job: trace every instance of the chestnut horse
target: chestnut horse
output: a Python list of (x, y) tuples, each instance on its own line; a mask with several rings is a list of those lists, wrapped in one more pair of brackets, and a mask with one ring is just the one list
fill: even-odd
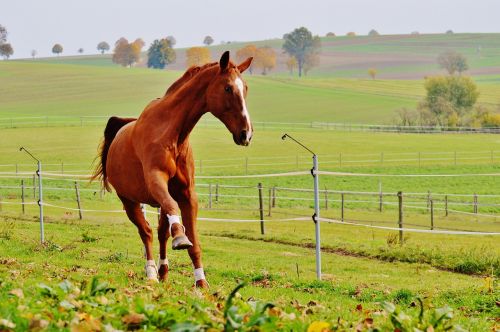
[[(129, 219), (136, 225), (145, 248), (146, 258), (146, 275), (148, 280), (166, 280), (168, 273), (168, 261), (166, 253), (166, 244), (169, 236), (172, 236), (172, 250), (187, 249), (194, 267), (195, 286), (204, 288), (208, 287), (203, 268), (201, 257), (201, 251), (196, 229), (198, 203), (194, 183), (194, 160), (189, 138), (190, 133), (202, 115), (209, 112), (222, 121), (231, 133), (236, 144), (248, 146), (252, 138), (253, 129), (246, 105), (247, 85), (240, 75), (251, 65), (252, 57), (237, 65), (232, 63), (227, 50), (217, 62), (198, 67), (192, 67), (168, 89), (164, 96), (149, 103), (138, 119), (113, 117), (108, 120), (100, 153), (100, 160), (92, 179), (100, 179), (105, 189), (111, 192), (110, 185), (114, 188), (123, 205)], [(141, 203), (161, 208), (158, 230), (160, 253), (158, 269), (153, 258), (152, 245), (152, 230), (141, 210)], [(178, 211), (179, 207), (182, 215), (182, 225)]]

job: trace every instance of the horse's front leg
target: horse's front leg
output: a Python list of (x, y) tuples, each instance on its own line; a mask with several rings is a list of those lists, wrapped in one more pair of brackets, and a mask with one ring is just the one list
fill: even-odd
[(185, 189), (178, 201), (179, 206), (181, 210), (182, 217), (187, 236), (194, 246), (188, 249), (188, 252), (193, 264), (194, 270), (195, 283), (196, 287), (204, 288), (208, 288), (209, 286), (205, 276), (201, 256), (201, 250), (196, 227), (197, 220), (198, 202), (196, 194), (193, 189)]
[(145, 174), (146, 185), (150, 194), (161, 207), (161, 213), (167, 216), (169, 227), (168, 232), (172, 237), (172, 249), (174, 250), (187, 249), (192, 247), (192, 244), (186, 235), (183, 226), (180, 222), (180, 218), (178, 214), (178, 206), (176, 202), (169, 193), (168, 186), (169, 177), (168, 177), (167, 173), (159, 170), (153, 170)]

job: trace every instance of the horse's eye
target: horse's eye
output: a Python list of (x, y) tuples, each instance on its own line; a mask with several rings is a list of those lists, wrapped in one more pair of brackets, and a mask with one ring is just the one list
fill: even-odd
[(229, 85), (225, 87), (225, 91), (228, 93), (231, 93), (232, 91), (231, 85), (230, 87)]

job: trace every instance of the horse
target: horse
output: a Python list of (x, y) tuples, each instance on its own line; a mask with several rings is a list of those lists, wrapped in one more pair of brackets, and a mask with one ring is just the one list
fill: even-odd
[[(248, 87), (241, 74), (251, 66), (252, 56), (236, 66), (230, 59), (230, 52), (225, 51), (219, 61), (200, 66), (191, 67), (175, 82), (169, 87), (164, 96), (151, 101), (137, 119), (113, 117), (109, 119), (104, 131), (104, 136), (97, 159), (98, 163), (91, 180), (100, 180), (104, 190), (111, 192), (112, 186), (123, 205), (124, 209), (129, 219), (137, 228), (145, 249), (146, 262), (145, 271), (147, 280), (155, 282), (167, 280), (169, 267), (166, 249), (167, 239), (172, 236), (172, 250), (187, 249), (193, 265), (195, 286), (201, 288), (208, 288), (202, 262), (200, 244), (196, 229), (198, 202), (194, 182), (194, 159), (189, 137), (195, 125), (205, 113), (211, 113), (223, 123), (232, 135), (234, 141), (237, 145), (249, 146), (254, 130), (246, 104)], [(160, 208), (160, 216), (157, 232), (159, 243), (159, 260), (157, 266), (154, 260), (152, 247), (153, 235), (152, 229), (141, 211), (141, 203)]]

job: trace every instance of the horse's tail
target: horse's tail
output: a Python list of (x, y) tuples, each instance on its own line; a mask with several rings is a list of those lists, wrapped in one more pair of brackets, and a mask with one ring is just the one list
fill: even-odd
[(108, 121), (104, 131), (104, 137), (102, 141), (100, 146), (98, 155), (94, 161), (98, 161), (93, 174), (91, 177), (91, 181), (100, 180), (102, 183), (103, 188), (109, 192), (112, 192), (107, 178), (106, 169), (107, 157), (111, 144), (119, 130), (128, 123), (137, 120), (134, 118), (121, 118), (113, 116)]

